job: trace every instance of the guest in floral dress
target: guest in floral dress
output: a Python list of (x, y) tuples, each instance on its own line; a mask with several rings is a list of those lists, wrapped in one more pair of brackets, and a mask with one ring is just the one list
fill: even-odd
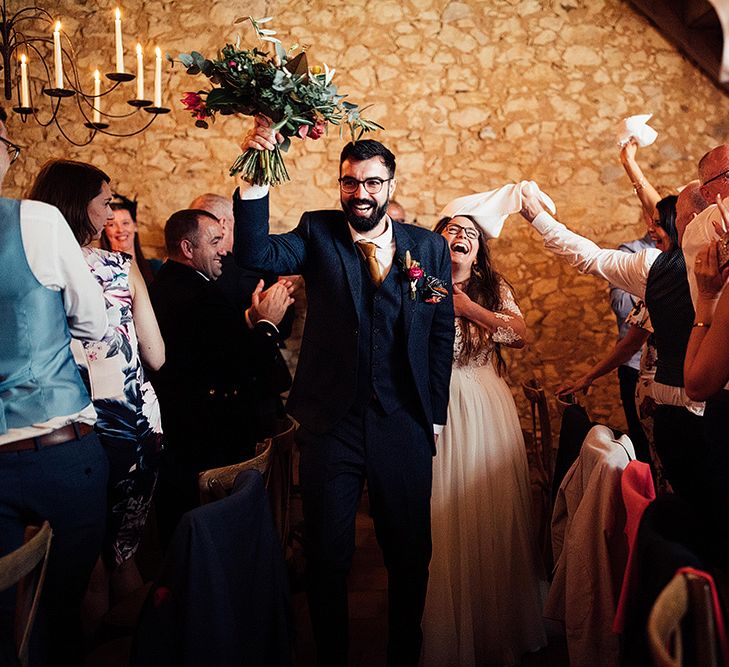
[(106, 302), (109, 327), (103, 341), (91, 343), (74, 342), (75, 355), (83, 377), (89, 387), (98, 417), (96, 429), (110, 461), (107, 528), (103, 552), (92, 577), (87, 598), (87, 614), (91, 620), (100, 619), (110, 605), (110, 597), (121, 598), (143, 584), (133, 558), (139, 544), (155, 486), (162, 433), (157, 399), (151, 385), (146, 379), (143, 365), (156, 370), (164, 363), (164, 346), (143, 278), (131, 255), (90, 247), (90, 243), (99, 237), (107, 221), (112, 219), (110, 180), (105, 173), (88, 164), (66, 160), (52, 160), (42, 167), (28, 197), (55, 205), (60, 209), (82, 248), (91, 272), (102, 286)]

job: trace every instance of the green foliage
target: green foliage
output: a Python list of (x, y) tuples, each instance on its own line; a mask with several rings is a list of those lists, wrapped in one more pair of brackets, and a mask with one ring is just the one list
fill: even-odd
[(287, 151), (292, 137), (305, 138), (311, 129), (311, 138), (319, 138), (329, 123), (340, 127), (340, 135), (344, 125), (348, 126), (353, 140), (359, 140), (364, 133), (384, 128), (380, 124), (363, 118), (359, 106), (344, 99), (332, 82), (334, 70), (318, 67), (309, 70), (305, 49), (296, 55), (296, 46), (287, 52), (275, 37), (275, 31), (262, 27), (272, 18), (256, 19), (241, 16), (235, 23), (250, 21), (259, 39), (274, 44), (274, 53), (270, 54), (257, 48), (243, 49), (236, 45), (226, 44), (220, 51), (217, 58), (209, 59), (195, 51), (177, 56), (189, 75), (206, 77), (212, 85), (210, 90), (187, 94), (183, 102), (195, 119), (197, 127), (208, 127), (207, 118), (214, 120), (217, 114), (265, 115), (273, 121), (275, 130), (283, 135), (284, 143), (273, 152), (263, 151), (248, 151), (238, 159), (231, 169), (231, 173), (243, 172), (249, 181), (276, 183), (289, 179), (279, 151)]

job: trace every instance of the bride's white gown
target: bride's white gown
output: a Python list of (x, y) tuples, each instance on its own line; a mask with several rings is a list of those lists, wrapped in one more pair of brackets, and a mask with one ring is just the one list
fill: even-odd
[[(465, 365), (454, 365), (451, 383), (447, 425), (438, 439), (433, 468), (432, 519), (433, 552), (423, 625), (423, 665), (430, 667), (480, 667), (486, 665), (518, 665), (523, 654), (547, 645), (542, 616), (544, 584), (532, 523), (528, 464), (516, 407), (508, 386), (496, 371), (492, 361), (493, 343), (490, 337), (487, 346)], [(521, 314), (505, 284), (502, 288), (502, 312)], [(457, 317), (454, 356), (457, 360), (462, 344), (462, 321)], [(497, 341), (506, 342), (515, 332), (505, 325), (492, 335)]]

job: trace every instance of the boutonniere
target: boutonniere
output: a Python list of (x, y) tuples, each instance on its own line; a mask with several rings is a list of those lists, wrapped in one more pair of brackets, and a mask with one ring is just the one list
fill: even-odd
[(423, 279), (424, 283), (422, 289), (425, 303), (438, 304), (448, 293), (443, 281), (436, 277), (427, 274), (418, 261), (412, 258), (409, 249), (401, 261), (402, 269), (409, 283), (409, 294), (411, 300), (416, 300), (418, 289), (418, 281)]

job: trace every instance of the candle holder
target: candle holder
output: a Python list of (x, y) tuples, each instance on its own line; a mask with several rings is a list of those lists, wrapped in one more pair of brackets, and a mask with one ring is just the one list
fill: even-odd
[[(148, 110), (154, 106), (153, 100), (125, 99), (133, 96), (137, 89), (128, 90), (123, 94), (112, 92), (119, 86), (138, 79), (138, 72), (110, 72), (104, 75), (108, 83), (95, 94), (95, 85), (88, 89), (89, 81), (82, 83), (79, 71), (77, 54), (71, 38), (57, 25), (58, 17), (38, 5), (43, 1), (0, 0), (0, 88), (8, 102), (6, 107), (19, 116), (22, 122), (28, 122), (30, 118), (43, 127), (56, 126), (62, 138), (76, 146), (87, 146), (98, 133), (116, 137), (130, 137), (146, 131), (159, 115), (169, 113), (170, 109), (160, 108), (150, 112), (149, 116), (140, 115), (141, 108)], [(31, 57), (26, 70), (30, 90), (26, 92), (21, 83), (22, 77), (18, 60), (21, 53)], [(93, 112), (98, 96), (106, 100), (98, 122), (93, 122)], [(57, 87), (59, 70), (63, 72), (62, 86)], [(133, 115), (135, 123), (127, 122)], [(111, 63), (116, 69), (118, 60)], [(12, 100), (16, 100), (17, 106), (12, 106)], [(40, 109), (33, 105), (38, 102)]]
[(121, 72), (112, 72), (105, 74), (106, 78), (112, 81), (119, 82), (128, 82), (136, 79), (136, 75), (131, 73)]
[(35, 107), (26, 107), (18, 106), (12, 108), (14, 112), (19, 114), (23, 117), (23, 121), (28, 115), (35, 114), (39, 109)]
[(44, 94), (50, 97), (60, 98), (73, 97), (77, 92), (71, 89), (59, 88), (43, 88), (42, 91)]
[(171, 109), (169, 108), (152, 106), (148, 106), (144, 108), (145, 112), (157, 115), (170, 113)]

